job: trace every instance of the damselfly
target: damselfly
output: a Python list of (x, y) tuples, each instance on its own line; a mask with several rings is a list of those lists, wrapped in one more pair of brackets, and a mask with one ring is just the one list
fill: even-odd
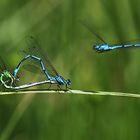
[(48, 83), (50, 83), (54, 84), (54, 82), (47, 80), (42, 81), (38, 82), (28, 83), (29, 84), (20, 85), (20, 86), (16, 84), (17, 82), (18, 80), (19, 82), (19, 77), (17, 76), (13, 76), (15, 75), (11, 74), (11, 72), (7, 70), (6, 66), (2, 58), (0, 56), (0, 87), (1, 91), (3, 89), (18, 90), (27, 88), (40, 85)]
[(46, 78), (52, 82), (54, 82), (58, 85), (59, 89), (61, 85), (66, 85), (66, 90), (67, 88), (67, 86), (71, 84), (71, 80), (67, 79), (67, 80), (62, 77), (62, 76), (58, 74), (54, 67), (52, 65), (47, 57), (46, 53), (44, 54), (46, 55), (44, 55), (42, 50), (38, 43), (33, 36), (31, 36), (27, 38), (27, 45), (24, 51), (23, 51), (26, 56), (23, 58), (17, 66), (13, 73), (13, 75), (15, 78), (22, 64), (26, 61), (30, 59), (30, 60), (34, 60), (40, 67), (43, 73), (45, 74)]
[(129, 48), (136, 47), (140, 47), (140, 43), (135, 43), (123, 44), (125, 43), (122, 44), (110, 45), (101, 37), (95, 32), (93, 31), (91, 27), (86, 24), (85, 22), (81, 22), (93, 35), (94, 33), (94, 37), (95, 36), (103, 43), (99, 44), (94, 44), (93, 47), (94, 50), (100, 53), (109, 51), (117, 49)]

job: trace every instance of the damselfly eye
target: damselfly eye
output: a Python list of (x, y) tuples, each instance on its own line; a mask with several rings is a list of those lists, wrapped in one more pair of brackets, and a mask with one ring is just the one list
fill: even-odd
[(96, 50), (97, 45), (93, 45), (93, 50)]
[(98, 45), (93, 45), (93, 49), (96, 51), (99, 51), (100, 50), (100, 46)]

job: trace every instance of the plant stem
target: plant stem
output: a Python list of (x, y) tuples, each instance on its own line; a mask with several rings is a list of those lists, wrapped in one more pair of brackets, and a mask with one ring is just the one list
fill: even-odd
[(89, 91), (75, 90), (66, 90), (68, 91), (64, 90), (26, 90), (26, 91), (24, 90), (22, 91), (16, 91), (4, 92), (0, 92), (0, 95), (4, 95), (19, 94), (35, 94), (37, 93), (42, 94), (46, 94), (51, 93), (56, 94), (60, 93), (58, 94), (74, 94), (89, 95), (104, 96), (118, 96), (127, 97), (131, 97), (140, 98), (140, 94), (125, 93), (117, 92), (113, 92), (97, 91), (98, 92), (93, 91)]

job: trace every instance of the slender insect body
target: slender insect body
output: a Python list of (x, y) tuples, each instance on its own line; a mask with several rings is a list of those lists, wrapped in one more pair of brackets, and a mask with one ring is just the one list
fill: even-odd
[[(65, 80), (61, 75), (59, 75), (51, 64), (47, 57), (44, 57), (46, 58), (42, 59), (42, 56), (47, 56), (45, 55), (47, 54), (43, 55), (42, 53), (40, 54), (35, 54), (40, 52), (40, 48), (36, 46), (38, 45), (34, 43), (36, 42), (32, 43), (36, 45), (33, 45), (32, 47), (32, 45), (28, 47), (28, 49), (27, 53), (25, 52), (27, 51), (23, 51), (27, 54), (24, 58), (20, 61), (13, 73), (14, 77), (15, 75), (15, 78), (21, 66), (24, 62), (25, 61), (29, 59), (31, 59), (35, 61), (36, 62), (40, 62), (37, 64), (39, 64), (41, 69), (47, 78), (49, 80), (56, 83), (56, 84), (61, 85), (66, 85), (66, 87), (71, 84), (71, 81), (69, 79)], [(33, 37), (31, 35), (31, 41), (34, 41)], [(51, 70), (51, 73), (49, 73), (50, 71), (48, 71), (48, 68), (52, 69)], [(46, 63), (46, 65), (45, 65), (43, 61), (47, 62)]]
[[(139, 43), (135, 43), (123, 44), (114, 45), (110, 45), (100, 36), (99, 35), (99, 34), (95, 32), (96, 31), (92, 29), (91, 26), (90, 26), (85, 22), (83, 21), (81, 22), (83, 26), (84, 25), (97, 39), (103, 44), (99, 44), (101, 43), (95, 45), (94, 43), (93, 48), (93, 50), (96, 50), (98, 52), (105, 52), (118, 49), (127, 48), (136, 47), (134, 48), (140, 47), (140, 44)], [(133, 40), (133, 42), (135, 41), (137, 40)]]
[(140, 44), (132, 44), (118, 45), (111, 45), (111, 46), (107, 44), (103, 44), (99, 45), (93, 45), (93, 49), (94, 49), (98, 52), (104, 52), (116, 49), (119, 49), (133, 47), (140, 47)]
[(28, 58), (27, 56), (21, 60), (17, 67), (16, 68), (13, 73), (14, 76), (16, 77), (17, 74), (19, 69), (20, 69), (21, 64), (26, 60), (30, 58), (31, 59), (35, 60), (36, 62), (39, 61), (40, 63), (41, 68), (44, 73), (48, 79), (48, 80), (56, 82), (60, 85), (70, 85), (71, 83), (72, 82), (68, 79), (69, 80), (65, 80), (62, 76), (58, 75), (57, 75), (54, 77), (50, 76), (45, 68), (44, 64), (41, 58), (38, 57), (33, 55), (28, 55)]

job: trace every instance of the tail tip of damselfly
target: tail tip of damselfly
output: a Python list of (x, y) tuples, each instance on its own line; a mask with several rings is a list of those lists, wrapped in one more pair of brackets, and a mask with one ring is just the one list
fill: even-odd
[(67, 79), (66, 81), (69, 86), (71, 83), (72, 83), (70, 79)]

